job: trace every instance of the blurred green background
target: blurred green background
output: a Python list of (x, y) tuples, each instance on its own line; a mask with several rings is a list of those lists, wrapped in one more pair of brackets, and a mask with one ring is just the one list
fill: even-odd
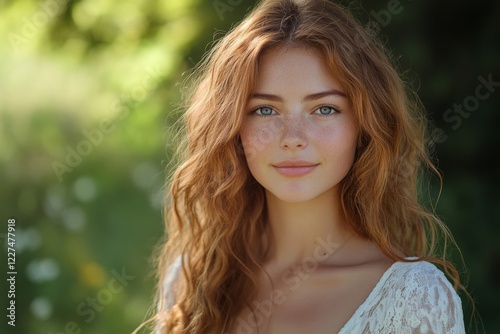
[[(130, 333), (143, 319), (151, 303), (153, 288), (151, 254), (163, 231), (162, 206), (165, 173), (173, 148), (171, 126), (176, 119), (185, 73), (196, 64), (212, 42), (240, 20), (255, 2), (238, 0), (99, 0), (66, 1), (4, 0), (0, 2), (0, 238), (2, 248), (0, 333)], [(444, 175), (444, 187), (436, 210), (449, 226), (463, 252), (469, 275), (468, 287), (475, 299), (487, 333), (500, 333), (500, 226), (499, 163), (495, 156), (499, 153), (500, 97), (500, 2), (480, 0), (474, 1), (362, 1), (347, 4), (364, 25), (369, 26), (384, 40), (408, 79), (412, 81), (436, 126), (441, 129), (435, 146), (440, 168)], [(10, 217), (16, 219), (16, 327), (7, 326), (7, 221)], [(485, 88), (484, 81), (495, 82)]]

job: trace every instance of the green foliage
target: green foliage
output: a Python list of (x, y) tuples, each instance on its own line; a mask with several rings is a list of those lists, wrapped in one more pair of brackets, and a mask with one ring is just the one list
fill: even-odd
[[(171, 127), (179, 116), (176, 111), (185, 74), (197, 63), (212, 42), (243, 17), (255, 1), (201, 0), (176, 1), (172, 0), (99, 0), (0, 1), (0, 156), (0, 181), (1, 243), (5, 251), (7, 218), (16, 218), (16, 327), (7, 326), (4, 312), (0, 326), (1, 333), (94, 333), (130, 333), (144, 318), (151, 304), (154, 282), (149, 261), (163, 231), (162, 212), (165, 170), (171, 155)], [(403, 70), (409, 69), (408, 80), (413, 81), (434, 123), (446, 134), (435, 145), (440, 168), (444, 174), (444, 188), (436, 210), (448, 224), (462, 250), (469, 276), (469, 288), (475, 299), (487, 333), (500, 332), (500, 323), (496, 314), (500, 298), (499, 243), (500, 199), (496, 188), (499, 184), (498, 163), (491, 158), (498, 149), (499, 100), (500, 88), (495, 86), (487, 98), (477, 99), (477, 87), (491, 76), (494, 82), (500, 81), (497, 19), (500, 6), (494, 1), (478, 1), (472, 8), (467, 1), (441, 2), (400, 0), (400, 11), (387, 17), (388, 1), (364, 1), (352, 7), (365, 25), (371, 21)], [(4, 283), (7, 277), (3, 260), (0, 278)], [(2, 310), (6, 311), (7, 301), (2, 288)], [(456, 104), (467, 106), (460, 113), (454, 109)]]

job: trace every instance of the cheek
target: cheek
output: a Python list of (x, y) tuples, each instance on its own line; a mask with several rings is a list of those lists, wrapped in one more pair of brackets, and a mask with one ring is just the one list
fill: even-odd
[(278, 133), (274, 127), (273, 123), (269, 123), (261, 124), (250, 123), (243, 126), (240, 132), (243, 147), (247, 160), (251, 160), (264, 151), (277, 137)]
[(254, 160), (262, 149), (258, 139), (257, 131), (254, 126), (248, 125), (244, 125), (241, 130), (240, 133), (243, 149), (248, 165), (251, 166)]
[(340, 126), (342, 127), (326, 128), (319, 132), (316, 141), (322, 147), (322, 151), (329, 157), (336, 159), (340, 163), (352, 164), (357, 146), (357, 130), (355, 127), (347, 126)]

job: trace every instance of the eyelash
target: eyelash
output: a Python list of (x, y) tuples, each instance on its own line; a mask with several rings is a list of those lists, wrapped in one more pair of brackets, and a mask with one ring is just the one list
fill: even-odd
[[(331, 114), (315, 114), (322, 117), (326, 117), (331, 116), (337, 113), (341, 113), (342, 112), (341, 108), (338, 107), (334, 105), (327, 104), (323, 104), (316, 107), (315, 107), (314, 111), (316, 111), (321, 108), (323, 107), (327, 107), (332, 108), (335, 112)], [(277, 111), (275, 109), (267, 105), (261, 105), (252, 109), (249, 113), (250, 114), (255, 115), (259, 117), (266, 117), (275, 116), (273, 115), (260, 115), (256, 113), (256, 111), (262, 108), (269, 108), (275, 111)]]

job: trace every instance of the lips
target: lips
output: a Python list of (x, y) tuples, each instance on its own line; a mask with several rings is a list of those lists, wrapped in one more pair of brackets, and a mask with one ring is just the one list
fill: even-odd
[(312, 172), (319, 164), (307, 161), (301, 160), (288, 160), (284, 161), (271, 165), (276, 169), (276, 171), (284, 176), (295, 177), (303, 176)]

